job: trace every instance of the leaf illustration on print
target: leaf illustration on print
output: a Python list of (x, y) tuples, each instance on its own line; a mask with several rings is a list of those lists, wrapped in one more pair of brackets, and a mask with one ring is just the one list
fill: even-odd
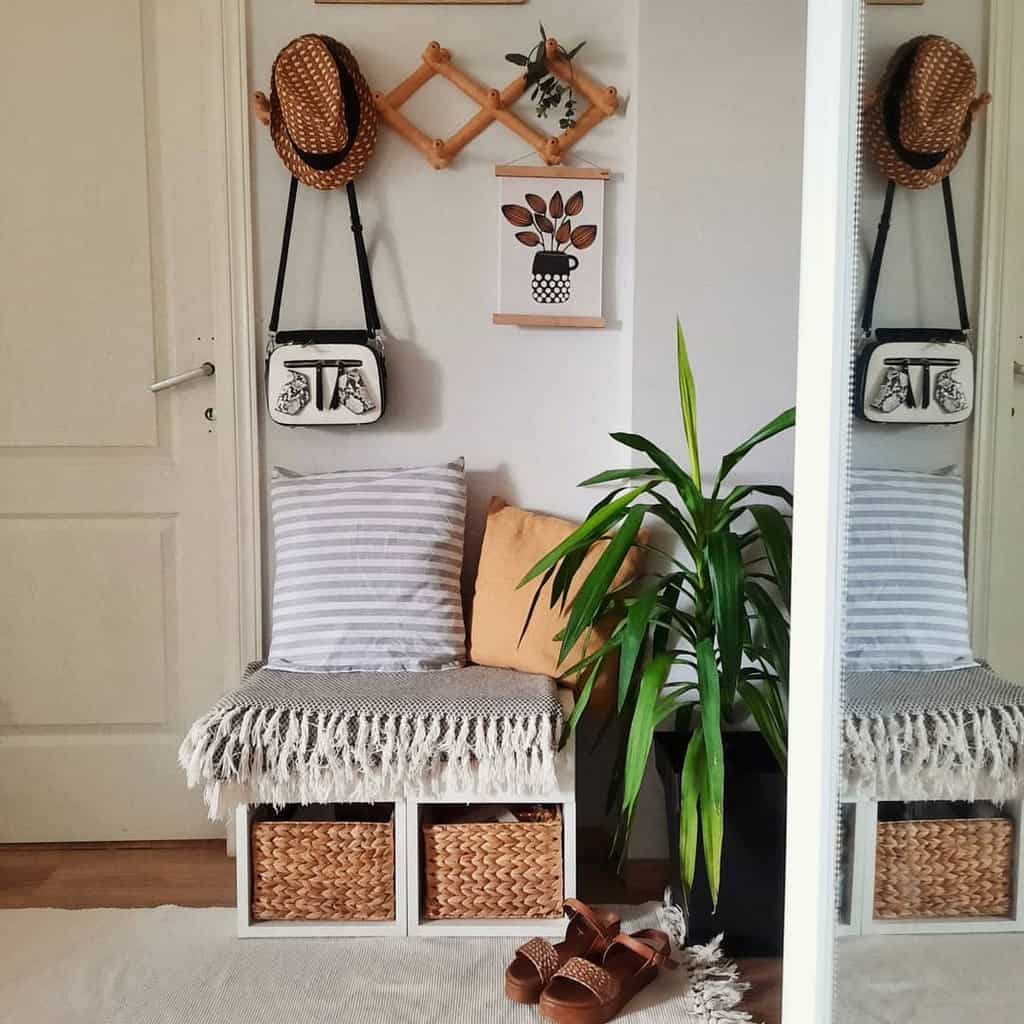
[(565, 219), (559, 226), (555, 234), (555, 240), (560, 246), (570, 241), (572, 227), (570, 219)]
[(531, 212), (524, 207), (514, 204), (505, 204), (500, 208), (503, 214), (510, 224), (517, 227), (532, 227), (533, 223), (533, 218)]
[(578, 191), (569, 198), (565, 205), (565, 215), (571, 217), (577, 216), (583, 211), (584, 205), (584, 200), (582, 191)]
[(520, 243), (529, 247), (535, 247), (541, 244), (541, 239), (534, 231), (522, 231), (516, 233), (515, 237)]
[(525, 199), (530, 208), (537, 214), (543, 215), (548, 213), (547, 204), (543, 198), (535, 194), (526, 194)]
[(550, 201), (549, 208), (549, 212), (551, 217), (556, 220), (563, 216), (564, 209), (563, 200), (560, 192), (556, 190)]
[(554, 234), (555, 230), (553, 223), (549, 218), (538, 213), (534, 218), (535, 224), (540, 231), (547, 234)]
[(572, 246), (580, 250), (588, 249), (593, 243), (597, 237), (598, 230), (596, 225), (582, 225), (572, 230), (570, 238)]

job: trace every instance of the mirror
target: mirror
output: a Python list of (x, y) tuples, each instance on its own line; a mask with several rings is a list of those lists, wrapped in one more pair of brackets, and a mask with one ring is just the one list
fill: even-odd
[(925, 1020), (937, 1024), (978, 1017), (998, 1022), (1020, 1019), (1024, 902), (1021, 812), (1024, 795), (1024, 641), (1018, 611), (1024, 601), (1024, 546), (1016, 535), (1024, 493), (1021, 416), (1015, 415), (1024, 379), (1015, 369), (1024, 361), (1019, 292), (1024, 258), (1024, 172), (1010, 156), (1024, 151), (1024, 35), (1014, 0), (927, 0), (922, 4), (867, 3), (861, 10), (858, 173), (849, 174), (845, 209), (855, 221), (847, 263), (857, 277), (847, 304), (854, 341), (843, 369), (853, 408), (832, 410), (846, 436), (840, 475), (836, 743), (840, 770), (827, 795), (838, 804), (834, 884), (835, 990), (830, 1019), (846, 1024)]

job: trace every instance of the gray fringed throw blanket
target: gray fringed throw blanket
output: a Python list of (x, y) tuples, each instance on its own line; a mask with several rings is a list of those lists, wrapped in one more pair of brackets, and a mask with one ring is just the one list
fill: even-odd
[(193, 724), (178, 753), (190, 787), (202, 784), (211, 818), (227, 816), (237, 802), (272, 804), (388, 800), (405, 796), (512, 791), (526, 795), (543, 793), (555, 787), (555, 753), (564, 718), (554, 682), (545, 677), (486, 667), (412, 673), (299, 673), (271, 670), (255, 663), (248, 668), (240, 686)]
[(845, 678), (843, 745), (842, 759), (844, 798), (879, 800), (985, 799), (1000, 802), (1024, 793), (1024, 686), (1005, 681), (981, 665), (957, 670), (932, 672), (919, 671), (848, 673)]

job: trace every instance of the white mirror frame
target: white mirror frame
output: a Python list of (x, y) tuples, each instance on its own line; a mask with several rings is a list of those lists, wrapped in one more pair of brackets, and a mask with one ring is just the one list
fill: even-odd
[(838, 805), (838, 730), (841, 698), (838, 661), (840, 634), (841, 548), (845, 463), (849, 410), (849, 363), (855, 294), (855, 196), (857, 184), (857, 143), (862, 6), (859, 0), (808, 0), (795, 472), (794, 545), (789, 743), (785, 941), (783, 991), (783, 1024), (827, 1024), (831, 1020), (836, 906), (835, 870)]

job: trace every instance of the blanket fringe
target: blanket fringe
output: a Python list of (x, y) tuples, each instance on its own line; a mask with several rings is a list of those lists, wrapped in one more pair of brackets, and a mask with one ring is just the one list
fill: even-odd
[(1006, 801), (1024, 792), (1024, 710), (1017, 704), (897, 714), (885, 717), (846, 717), (843, 728), (843, 768), (844, 798), (932, 800), (937, 799)]
[(195, 722), (180, 746), (178, 758), (190, 788), (202, 785), (211, 819), (226, 819), (239, 801), (277, 805), (296, 802), (303, 804), (343, 801), (373, 802), (403, 796), (443, 797), (467, 792), (540, 794), (555, 789), (555, 725), (550, 716), (448, 716), (358, 715), (309, 711), (218, 707)]

